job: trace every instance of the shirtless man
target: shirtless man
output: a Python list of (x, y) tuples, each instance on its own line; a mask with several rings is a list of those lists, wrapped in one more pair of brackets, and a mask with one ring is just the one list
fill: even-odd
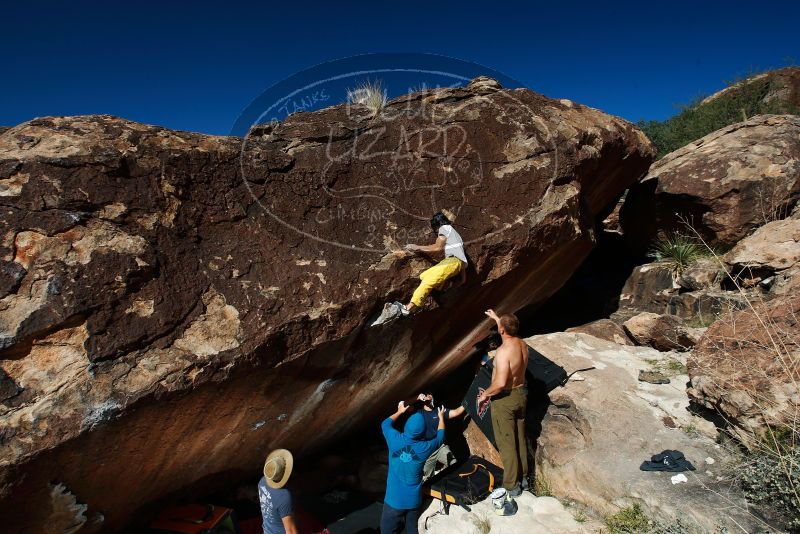
[(514, 497), (519, 496), (527, 483), (528, 469), (525, 422), (528, 392), (525, 377), (528, 361), (528, 345), (517, 336), (519, 329), (519, 319), (513, 314), (497, 315), (491, 308), (484, 313), (496, 322), (502, 342), (496, 353), (491, 384), (486, 390), (480, 393), (477, 400), (479, 405), (488, 399), (492, 398), (491, 411), (494, 435), (504, 465), (503, 487)]

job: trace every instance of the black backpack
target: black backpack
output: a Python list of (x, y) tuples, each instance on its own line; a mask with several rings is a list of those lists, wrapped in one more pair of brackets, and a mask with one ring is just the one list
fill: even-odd
[(486, 460), (477, 456), (471, 456), (462, 463), (449, 467), (437, 474), (424, 484), (423, 493), (444, 502), (446, 511), (452, 503), (466, 508), (470, 505), (481, 501), (502, 483), (503, 470)]

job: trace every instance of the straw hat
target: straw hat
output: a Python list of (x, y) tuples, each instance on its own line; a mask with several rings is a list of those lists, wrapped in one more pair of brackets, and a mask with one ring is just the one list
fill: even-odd
[(293, 456), (287, 449), (276, 449), (269, 454), (265, 462), (263, 470), (266, 483), (269, 487), (276, 489), (281, 488), (286, 484), (291, 474), (293, 467)]

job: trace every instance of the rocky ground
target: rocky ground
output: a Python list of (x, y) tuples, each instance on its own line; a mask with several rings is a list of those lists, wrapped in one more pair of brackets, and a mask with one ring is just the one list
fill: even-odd
[(497, 516), (490, 500), (485, 500), (471, 507), (469, 511), (459, 507), (452, 507), (449, 515), (443, 515), (437, 502), (432, 503), (420, 518), (420, 531), (435, 534), (485, 534), (490, 531), (500, 534), (547, 534), (556, 532), (567, 534), (585, 534), (597, 532), (603, 525), (595, 520), (586, 518), (565, 506), (556, 498), (547, 496), (537, 497), (527, 492), (517, 499), (518, 511), (514, 516), (507, 517)]

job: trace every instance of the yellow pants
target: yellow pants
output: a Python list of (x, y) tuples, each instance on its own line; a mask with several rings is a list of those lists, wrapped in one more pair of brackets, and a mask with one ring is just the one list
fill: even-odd
[(421, 307), (426, 299), (434, 289), (440, 289), (447, 280), (460, 273), (463, 266), (462, 261), (455, 257), (447, 257), (435, 265), (422, 272), (419, 277), (421, 282), (413, 294), (410, 302), (416, 306)]

